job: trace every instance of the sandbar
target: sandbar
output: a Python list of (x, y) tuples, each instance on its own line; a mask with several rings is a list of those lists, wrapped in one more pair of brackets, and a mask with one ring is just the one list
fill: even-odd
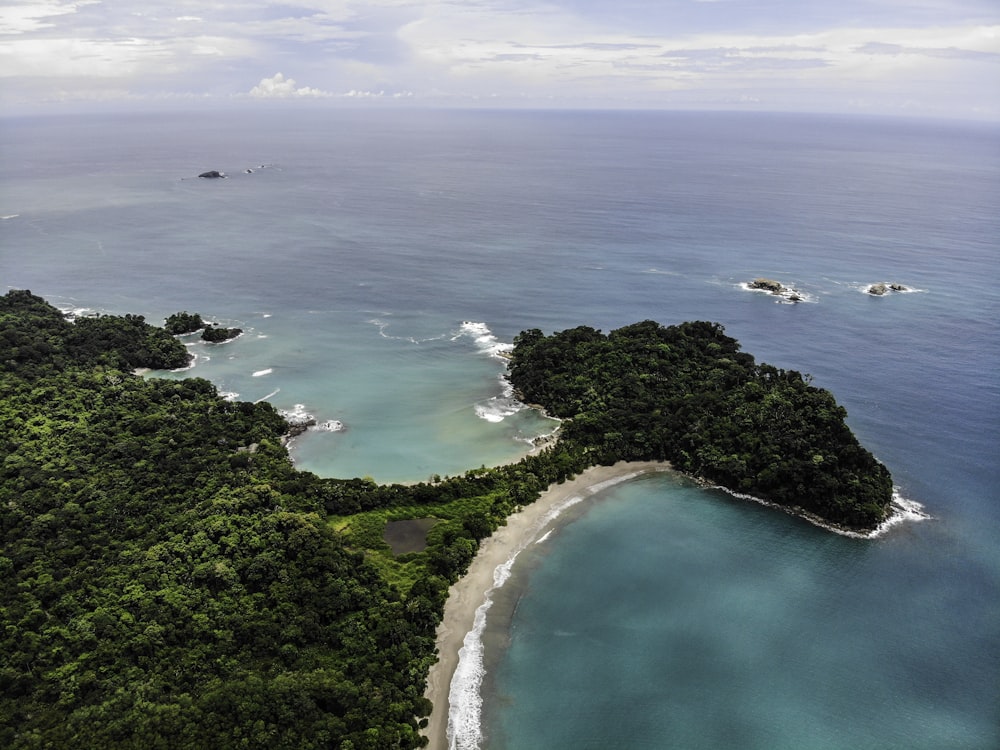
[(459, 653), (466, 635), (474, 628), (476, 611), (484, 601), (486, 594), (494, 585), (494, 570), (506, 562), (533, 537), (542, 534), (546, 515), (555, 508), (575, 497), (585, 498), (621, 481), (652, 472), (673, 471), (668, 462), (619, 462), (611, 466), (594, 466), (562, 484), (552, 484), (535, 502), (507, 518), (507, 524), (483, 541), (466, 574), (449, 589), (443, 617), (436, 634), (438, 660), (429, 671), (425, 694), (434, 707), (424, 734), (428, 737), (430, 750), (448, 750), (449, 692), (453, 676), (459, 663)]

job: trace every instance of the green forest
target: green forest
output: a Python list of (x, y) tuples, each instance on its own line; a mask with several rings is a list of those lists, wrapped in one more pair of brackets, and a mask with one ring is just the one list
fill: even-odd
[[(69, 319), (28, 291), (12, 291), (0, 298), (0, 533), (0, 625), (0, 746), (7, 748), (171, 748), (418, 748), (427, 744), (419, 729), (432, 707), (422, 695), (449, 584), (463, 574), (482, 540), (547, 487), (596, 464), (634, 458), (667, 458), (684, 471), (777, 501), (799, 505), (847, 526), (870, 528), (884, 516), (892, 486), (889, 474), (855, 440), (833, 398), (794, 373), (758, 365), (714, 324), (696, 323), (666, 328), (647, 321), (606, 335), (585, 327), (547, 337), (535, 330), (519, 335), (509, 373), (522, 396), (566, 420), (556, 444), (517, 463), (412, 485), (378, 485), (367, 479), (327, 479), (293, 468), (284, 441), (290, 427), (269, 403), (226, 402), (205, 379), (171, 380), (135, 375), (137, 368), (171, 369), (187, 365), (188, 353), (175, 336), (135, 315)], [(433, 518), (425, 549), (395, 556), (383, 537), (388, 522)], [(197, 322), (185, 312), (172, 321), (179, 332)]]
[(546, 336), (536, 329), (523, 332), (515, 340), (509, 378), (523, 400), (543, 406), (550, 414), (567, 420), (562, 437), (587, 452), (594, 464), (623, 459), (668, 460), (679, 470), (737, 491), (808, 511), (829, 522), (851, 528), (872, 529), (888, 515), (893, 485), (888, 470), (861, 446), (845, 422), (847, 414), (828, 391), (812, 386), (810, 377), (758, 363), (717, 323), (698, 321), (669, 327), (647, 320), (605, 334), (585, 326)]

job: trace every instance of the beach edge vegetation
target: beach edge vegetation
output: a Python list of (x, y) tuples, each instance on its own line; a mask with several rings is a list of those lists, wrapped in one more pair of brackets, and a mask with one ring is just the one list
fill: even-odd
[[(541, 492), (592, 465), (636, 458), (668, 458), (690, 473), (721, 482), (726, 472), (756, 466), (748, 428), (735, 443), (715, 441), (727, 429), (746, 424), (774, 425), (776, 445), (802, 446), (787, 470), (805, 484), (853, 458), (868, 466), (832, 397), (797, 375), (754, 364), (716, 324), (697, 323), (667, 328), (648, 322), (607, 335), (586, 328), (547, 337), (533, 330), (518, 336), (509, 373), (520, 394), (566, 420), (557, 443), (516, 463), (412, 485), (378, 485), (367, 479), (325, 479), (293, 467), (283, 440), (290, 426), (269, 403), (226, 402), (204, 378), (173, 380), (135, 375), (136, 368), (168, 369), (186, 366), (189, 354), (174, 336), (134, 315), (69, 319), (38, 296), (17, 289), (0, 298), (0, 442), (0, 507), (3, 664), (0, 668), (0, 745), (11, 748), (413, 748), (427, 745), (420, 729), (433, 706), (422, 696), (449, 585), (464, 573), (483, 539)], [(829, 521), (871, 529), (885, 513), (892, 482), (877, 462), (870, 478), (857, 473), (859, 507)], [(394, 556), (382, 537), (387, 521), (433, 518), (425, 549)], [(730, 392), (742, 393), (754, 408), (713, 429), (711, 409), (731, 406)], [(733, 488), (783, 498), (767, 484), (744, 485)], [(802, 433), (816, 420), (827, 425), (819, 442)], [(820, 492), (842, 510), (846, 489)], [(690, 428), (672, 438), (667, 432), (684, 417)], [(778, 420), (779, 404), (795, 419)], [(822, 503), (797, 501), (817, 513)], [(701, 381), (713, 390), (687, 391)]]

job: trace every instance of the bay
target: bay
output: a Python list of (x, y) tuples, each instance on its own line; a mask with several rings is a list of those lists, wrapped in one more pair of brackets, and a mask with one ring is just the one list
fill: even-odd
[[(497, 349), (528, 327), (548, 332), (583, 324), (606, 330), (641, 320), (717, 320), (761, 361), (811, 374), (848, 409), (851, 428), (890, 469), (903, 497), (921, 504), (932, 519), (900, 526), (872, 542), (840, 538), (770, 510), (680, 483), (651, 479), (613, 489), (515, 571), (524, 598), (509, 626), (510, 646), (491, 655), (484, 728), (491, 747), (638, 747), (996, 747), (1000, 742), (1000, 460), (1000, 293), (1000, 134), (992, 124), (763, 114), (322, 110), (263, 109), (1, 119), (0, 270), (5, 288), (27, 288), (64, 307), (146, 315), (154, 323), (182, 309), (246, 329), (243, 338), (221, 346), (194, 345), (196, 367), (168, 377), (201, 376), (245, 400), (268, 399), (285, 411), (343, 423), (342, 431), (309, 430), (291, 446), (298, 466), (326, 475), (412, 481), (517, 459), (552, 423), (509, 402)], [(740, 286), (760, 275), (799, 289), (806, 301), (792, 305)], [(878, 281), (903, 283), (912, 291), (874, 299), (863, 290)], [(615, 618), (594, 605), (615, 593)], [(536, 690), (542, 666), (558, 684)], [(225, 180), (198, 180), (208, 168), (227, 172)]]

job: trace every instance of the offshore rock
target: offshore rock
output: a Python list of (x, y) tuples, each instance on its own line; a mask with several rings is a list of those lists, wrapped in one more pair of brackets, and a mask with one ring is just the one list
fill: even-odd
[(297, 422), (288, 421), (289, 427), (285, 435), (286, 438), (293, 438), (303, 434), (311, 427), (315, 425), (316, 423), (315, 419), (310, 418), (302, 421), (295, 421)]
[(876, 296), (882, 296), (890, 292), (904, 292), (909, 291), (907, 286), (897, 283), (884, 283), (880, 282), (869, 285), (866, 291), (870, 294)]
[(783, 297), (788, 303), (797, 303), (803, 301), (804, 297), (796, 289), (786, 286), (775, 280), (766, 278), (758, 277), (747, 283), (747, 288), (751, 290), (764, 291), (776, 296)]
[(202, 173), (198, 175), (199, 178), (212, 179), (225, 178), (224, 174), (216, 170), (211, 170)]
[(776, 294), (780, 294), (786, 290), (781, 283), (772, 279), (760, 278), (756, 278), (749, 284), (750, 288), (764, 290)]
[(202, 332), (201, 339), (210, 343), (224, 343), (232, 340), (239, 336), (244, 332), (239, 328), (232, 328), (218, 327), (208, 324)]

